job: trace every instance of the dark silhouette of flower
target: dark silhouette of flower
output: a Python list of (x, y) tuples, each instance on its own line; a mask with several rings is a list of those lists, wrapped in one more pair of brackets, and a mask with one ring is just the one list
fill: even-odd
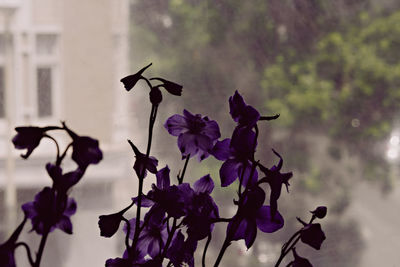
[(99, 216), (99, 220), (98, 223), (100, 230), (100, 235), (106, 237), (110, 237), (114, 235), (117, 231), (119, 227), (121, 222), (124, 218), (123, 215), (127, 210), (131, 208), (134, 203), (133, 201), (130, 205), (119, 212), (107, 215), (103, 215)]
[(290, 262), (288, 266), (295, 267), (313, 267), (311, 263), (305, 258), (299, 256), (296, 251), (294, 247), (292, 250), (294, 258), (294, 261)]
[(26, 216), (23, 221), (16, 229), (7, 241), (2, 244), (0, 244), (0, 266), (5, 267), (16, 267), (16, 265), (14, 253), (16, 246), (17, 241), (20, 234), (27, 220)]
[(234, 95), (229, 98), (230, 113), (235, 122), (238, 122), (239, 126), (253, 127), (257, 122), (259, 120), (260, 116), (259, 112), (253, 107), (245, 103), (242, 96), (237, 92), (239, 91), (235, 91)]
[(284, 220), (278, 211), (273, 219), (271, 216), (270, 207), (268, 206), (263, 206), (265, 198), (265, 192), (258, 186), (255, 187), (251, 188), (243, 198), (243, 203), (239, 203), (239, 209), (237, 214), (232, 218), (231, 222), (229, 222), (227, 230), (227, 236), (232, 240), (237, 240), (244, 239), (247, 248), (250, 248), (254, 242), (257, 234), (257, 228), (266, 233), (272, 233), (282, 228), (284, 224)]
[(192, 239), (188, 237), (185, 242), (185, 238), (181, 231), (179, 230), (176, 235), (175, 235), (170, 247), (168, 250), (166, 255), (169, 260), (175, 265), (173, 266), (184, 266), (183, 263), (185, 263), (190, 267), (194, 267), (194, 253), (197, 247), (197, 241)]
[[(163, 248), (167, 239), (168, 235), (165, 222), (164, 222), (165, 212), (153, 206), (145, 215), (144, 222), (140, 221), (140, 227), (143, 227), (139, 235), (138, 246), (138, 250), (140, 250), (143, 255), (150, 255), (154, 259), (160, 252)], [(130, 233), (129, 238), (133, 239), (136, 227), (136, 218), (132, 218), (134, 219), (129, 220), (130, 228)], [(128, 229), (126, 224), (124, 227), (124, 232), (126, 233)]]
[[(170, 186), (170, 179), (169, 175), (170, 171), (167, 165), (166, 167), (158, 171), (156, 175), (157, 181), (157, 185), (153, 184), (152, 186), (152, 190), (147, 193), (147, 195), (144, 195), (142, 199), (142, 206), (149, 207), (160, 210), (167, 213), (169, 217), (178, 219), (186, 214), (185, 203), (185, 192), (183, 189), (182, 185), (178, 186), (174, 185)], [(132, 200), (136, 201), (137, 197)]]
[(321, 225), (318, 223), (314, 224), (313, 222), (313, 224), (309, 224), (304, 227), (301, 231), (300, 236), (301, 241), (306, 244), (316, 249), (317, 250), (319, 250), (323, 242), (326, 238), (325, 234), (324, 233), (321, 228)]
[(30, 156), (33, 151), (39, 144), (42, 138), (46, 135), (46, 131), (52, 130), (54, 129), (58, 129), (58, 127), (39, 127), (29, 126), (27, 127), (16, 127), (17, 134), (13, 137), (12, 141), (16, 149), (27, 149), (27, 152), (25, 154), (21, 154), (22, 158), (26, 159)]
[(142, 266), (142, 264), (146, 262), (145, 261), (144, 256), (145, 258), (146, 254), (139, 250), (131, 251), (130, 255), (128, 257), (128, 253), (125, 249), (125, 251), (122, 258), (118, 258), (110, 259), (107, 260), (105, 266), (108, 267), (135, 267)]
[(278, 207), (277, 201), (279, 198), (281, 193), (281, 189), (283, 184), (285, 185), (288, 192), (289, 192), (288, 188), (290, 184), (289, 183), (289, 179), (293, 176), (292, 172), (285, 173), (281, 173), (280, 171), (283, 165), (283, 160), (280, 154), (273, 150), (274, 154), (279, 157), (278, 165), (275, 165), (269, 169), (259, 165), (260, 169), (266, 176), (266, 181), (270, 186), (271, 190), (270, 197), (271, 212), (271, 216), (274, 217), (277, 211)]
[(141, 176), (143, 171), (143, 176), (142, 178), (146, 177), (147, 173), (147, 170), (152, 173), (155, 174), (157, 171), (158, 160), (155, 158), (150, 156), (148, 157), (144, 154), (140, 152), (136, 146), (130, 141), (132, 140), (128, 140), (128, 141), (131, 146), (131, 147), (135, 154), (136, 159), (133, 167), (138, 177), (141, 178)]
[(189, 155), (191, 157), (198, 153), (199, 162), (200, 161), (208, 157), (211, 150), (216, 141), (220, 136), (219, 126), (216, 121), (210, 120), (207, 116), (203, 117), (199, 114), (194, 115), (185, 109), (183, 112), (184, 116), (176, 114), (167, 119), (164, 126), (171, 135), (178, 136), (178, 146), (184, 158)]
[(318, 207), (313, 211), (310, 212), (317, 218), (322, 219), (326, 216), (327, 212), (327, 207), (323, 206), (320, 206)]
[(153, 105), (157, 105), (161, 103), (162, 101), (162, 95), (160, 89), (157, 87), (152, 87), (149, 94), (150, 97), (150, 101)]
[(68, 128), (64, 122), (62, 122), (64, 128), (73, 140), (72, 145), (73, 149), (72, 158), (78, 165), (81, 170), (85, 171), (89, 164), (96, 164), (101, 161), (103, 157), (102, 152), (99, 147), (99, 143), (98, 140), (92, 138), (87, 136), (80, 136)]
[(144, 71), (152, 65), (152, 63), (149, 64), (141, 69), (136, 73), (125, 77), (120, 80), (124, 85), (127, 91), (130, 91), (136, 84), (139, 80), (143, 78), (142, 75)]
[(83, 176), (84, 172), (78, 167), (76, 170), (63, 174), (62, 172), (62, 168), (59, 166), (55, 165), (51, 163), (47, 163), (46, 165), (46, 169), (50, 177), (52, 178), (54, 186), (53, 187), (58, 191), (66, 193), (68, 190), (70, 188), (80, 181), (80, 180)]
[(187, 226), (187, 233), (189, 237), (195, 240), (200, 240), (208, 236), (212, 232), (214, 225), (214, 219), (219, 218), (219, 214), (218, 207), (210, 195), (214, 187), (213, 179), (207, 174), (195, 182), (192, 189), (188, 183), (185, 183), (179, 186), (183, 193), (185, 200), (186, 215), (182, 222)]
[(162, 78), (156, 77), (157, 78), (152, 78), (149, 80), (157, 80), (162, 82), (162, 84), (158, 86), (160, 87), (164, 87), (170, 94), (178, 96), (181, 96), (182, 92), (182, 85), (180, 85), (176, 83), (166, 80)]
[(236, 128), (232, 137), (232, 139), (225, 139), (222, 141), (217, 141), (211, 153), (213, 155), (219, 160), (223, 160), (224, 162), (219, 170), (221, 182), (221, 186), (225, 187), (231, 184), (238, 178), (243, 177), (242, 185), (246, 187), (250, 180), (250, 184), (254, 184), (258, 179), (258, 173), (256, 169), (252, 170), (252, 163), (250, 160), (254, 152), (255, 138), (255, 133), (249, 128)]
[(69, 198), (64, 194), (59, 194), (53, 189), (49, 187), (45, 187), (42, 191), (37, 194), (34, 201), (23, 204), (22, 207), (26, 217), (30, 219), (32, 223), (32, 230), (35, 230), (38, 234), (42, 234), (47, 230), (51, 233), (56, 227), (68, 234), (72, 234), (72, 224), (69, 217), (75, 213), (77, 205), (73, 198)]

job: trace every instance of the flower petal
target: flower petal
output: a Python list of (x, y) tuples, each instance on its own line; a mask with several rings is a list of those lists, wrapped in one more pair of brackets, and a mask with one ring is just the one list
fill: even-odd
[(221, 186), (225, 187), (229, 185), (235, 181), (237, 179), (238, 175), (238, 170), (240, 166), (240, 162), (237, 161), (233, 159), (229, 159), (223, 163), (220, 169), (219, 174), (220, 172)]
[(188, 131), (188, 125), (185, 117), (178, 114), (176, 114), (167, 119), (167, 120), (164, 125), (165, 128), (167, 129), (168, 133), (174, 136), (179, 136), (180, 134)]
[(256, 217), (256, 221), (258, 228), (262, 231), (266, 233), (272, 233), (280, 229), (284, 226), (284, 220), (280, 213), (279, 214), (278, 210), (273, 219), (271, 218), (270, 207), (268, 206), (262, 206), (259, 210)]
[(169, 173), (170, 175), (170, 170), (168, 166), (167, 164), (167, 166), (163, 168), (156, 173), (157, 185), (158, 188), (161, 189), (165, 189), (169, 187), (170, 185), (170, 180)]
[(204, 193), (211, 194), (211, 191), (212, 193), (214, 187), (214, 183), (210, 175), (208, 174), (207, 174), (195, 182), (193, 186), (195, 192), (198, 193)]

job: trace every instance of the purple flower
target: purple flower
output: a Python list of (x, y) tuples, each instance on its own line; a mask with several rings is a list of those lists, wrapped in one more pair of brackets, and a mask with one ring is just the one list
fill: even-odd
[(59, 194), (53, 189), (49, 187), (45, 187), (42, 191), (37, 194), (34, 201), (23, 204), (22, 207), (26, 217), (30, 219), (34, 230), (41, 235), (47, 230), (51, 232), (56, 228), (58, 228), (68, 234), (72, 234), (72, 224), (69, 217), (75, 213), (77, 205), (73, 198), (69, 198), (64, 194)]
[(136, 73), (125, 77), (120, 80), (124, 85), (127, 91), (130, 91), (136, 84), (139, 80), (143, 78), (142, 75), (144, 71), (152, 65), (152, 63), (150, 63), (150, 64), (140, 70)]
[(269, 184), (271, 189), (270, 198), (271, 212), (271, 216), (274, 217), (277, 211), (278, 206), (277, 201), (280, 197), (282, 185), (285, 184), (287, 191), (289, 186), (289, 179), (293, 176), (292, 172), (285, 173), (281, 173), (280, 171), (283, 165), (283, 160), (281, 156), (273, 149), (274, 154), (278, 156), (279, 160), (278, 165), (275, 165), (269, 169), (264, 167), (260, 165), (259, 166), (261, 170), (266, 176), (265, 181)]
[(317, 250), (319, 250), (323, 242), (326, 238), (325, 234), (324, 233), (321, 228), (321, 226), (318, 222), (317, 224), (309, 224), (304, 227), (301, 231), (300, 236), (301, 241), (306, 244), (316, 249)]
[(273, 219), (271, 215), (269, 206), (263, 206), (265, 195), (264, 191), (259, 186), (255, 186), (246, 193), (248, 194), (243, 197), (243, 202), (240, 206), (237, 214), (233, 217), (231, 222), (229, 222), (227, 230), (227, 236), (229, 236), (231, 240), (237, 240), (244, 239), (247, 248), (250, 248), (254, 242), (257, 234), (257, 228), (264, 232), (269, 233), (275, 232), (283, 227), (284, 223), (283, 218), (278, 211)]
[(167, 252), (167, 258), (170, 259), (174, 266), (184, 266), (183, 263), (185, 263), (190, 267), (194, 267), (194, 253), (197, 247), (197, 241), (190, 238), (190, 237), (185, 240), (187, 241), (184, 240), (184, 236), (181, 232), (180, 229), (175, 236), (172, 242), (170, 247)]
[(236, 128), (232, 137), (232, 139), (225, 139), (222, 141), (217, 141), (211, 153), (213, 155), (219, 160), (224, 160), (219, 172), (221, 181), (221, 186), (225, 187), (231, 184), (239, 177), (239, 178), (243, 176), (242, 186), (246, 186), (250, 180), (250, 184), (254, 184), (258, 178), (258, 172), (254, 168), (252, 176), (252, 163), (250, 160), (252, 157), (254, 152), (255, 138), (255, 133), (249, 128)]
[(260, 116), (259, 112), (256, 109), (249, 105), (246, 105), (241, 95), (236, 91), (235, 90), (235, 94), (229, 98), (230, 113), (235, 122), (238, 122), (239, 126), (244, 126), (252, 128), (257, 122), (259, 120)]
[(58, 129), (58, 127), (39, 127), (29, 126), (27, 127), (16, 127), (15, 129), (17, 132), (17, 136), (16, 134), (12, 140), (12, 141), (16, 149), (27, 149), (27, 152), (25, 154), (21, 154), (21, 158), (27, 159), (33, 151), (39, 144), (41, 140), (45, 135), (46, 137), (46, 131), (56, 129)]
[(55, 165), (51, 163), (47, 163), (46, 165), (46, 169), (50, 177), (52, 178), (54, 186), (53, 187), (58, 191), (66, 193), (68, 190), (70, 188), (77, 183), (78, 183), (83, 176), (84, 172), (78, 167), (76, 170), (63, 174), (62, 173), (62, 168), (59, 166)]
[(63, 126), (64, 128), (73, 140), (72, 145), (73, 151), (72, 155), (72, 159), (76, 162), (81, 170), (85, 171), (89, 164), (96, 164), (101, 161), (103, 157), (102, 152), (99, 147), (99, 143), (98, 140), (92, 138), (87, 136), (80, 136), (75, 133), (67, 127), (63, 121)]
[(178, 136), (178, 146), (184, 158), (189, 155), (191, 157), (198, 153), (199, 162), (200, 161), (208, 157), (213, 145), (220, 136), (219, 126), (216, 121), (211, 120), (207, 117), (203, 117), (199, 114), (194, 115), (185, 109), (183, 112), (184, 116), (176, 114), (167, 119), (164, 126), (171, 135)]
[(27, 218), (25, 217), (23, 221), (16, 229), (8, 240), (2, 244), (0, 244), (0, 266), (5, 267), (16, 267), (14, 252), (16, 248), (16, 244), (19, 236), (26, 222)]
[(218, 207), (210, 195), (213, 190), (214, 186), (213, 180), (211, 178), (209, 174), (201, 178), (194, 183), (194, 189), (190, 188), (190, 184), (186, 183), (179, 186), (183, 192), (186, 200), (185, 203), (186, 215), (182, 223), (188, 227), (187, 232), (189, 237), (195, 240), (200, 240), (208, 236), (212, 232), (214, 225), (213, 220), (219, 217)]
[[(128, 141), (131, 146), (131, 147), (135, 154), (136, 159), (133, 167), (136, 173), (138, 178), (145, 178), (147, 175), (147, 170), (152, 173), (155, 174), (157, 171), (158, 160), (155, 158), (150, 156), (148, 157), (144, 154), (140, 152), (134, 144), (129, 140)], [(143, 175), (143, 177), (140, 176)]]
[[(156, 175), (157, 181), (157, 185), (152, 184), (152, 190), (147, 193), (142, 199), (142, 206), (151, 207), (152, 205), (154, 209), (159, 209), (167, 213), (169, 217), (172, 217), (177, 219), (181, 217), (186, 214), (185, 205), (185, 192), (183, 191), (181, 186), (174, 185), (170, 186), (170, 179), (169, 175), (170, 171), (167, 165), (166, 167), (158, 171)], [(134, 198), (135, 201), (138, 198)]]
[[(148, 254), (154, 259), (160, 253), (164, 246), (168, 236), (166, 225), (164, 222), (165, 213), (161, 210), (153, 207), (146, 214), (144, 220), (145, 224), (139, 235), (138, 248), (144, 255)], [(131, 229), (130, 230), (130, 238), (133, 239), (136, 225), (136, 218), (134, 218), (129, 221)], [(127, 232), (127, 225), (124, 226), (124, 231)], [(140, 222), (140, 227), (143, 227), (143, 222)]]

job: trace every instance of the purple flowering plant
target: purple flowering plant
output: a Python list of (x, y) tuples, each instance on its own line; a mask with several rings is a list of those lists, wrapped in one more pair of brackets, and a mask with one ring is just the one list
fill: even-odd
[[(25, 126), (16, 128), (17, 134), (13, 137), (12, 141), (16, 149), (26, 149), (26, 153), (21, 155), (22, 159), (27, 159), (39, 145), (43, 138), (47, 138), (53, 141), (56, 147), (56, 157), (54, 162), (50, 162), (45, 165), (46, 170), (52, 181), (52, 185), (44, 187), (35, 197), (33, 201), (22, 204), (22, 208), (24, 215), (23, 221), (19, 225), (11, 236), (7, 241), (0, 245), (0, 266), (5, 267), (16, 267), (15, 254), (15, 250), (19, 247), (25, 248), (26, 253), (29, 264), (33, 267), (40, 267), (42, 256), (43, 255), (48, 235), (57, 228), (68, 234), (72, 234), (73, 227), (70, 217), (76, 212), (77, 204), (75, 200), (68, 195), (72, 187), (78, 183), (82, 178), (87, 168), (91, 164), (96, 164), (100, 162), (103, 156), (97, 140), (87, 136), (81, 136), (72, 131), (63, 121), (61, 126), (49, 126), (45, 127)], [(36, 232), (40, 237), (40, 243), (35, 256), (31, 252), (31, 246), (25, 242), (18, 239), (28, 220), (30, 220), (32, 227), (30, 232)], [(61, 153), (59, 142), (50, 134), (54, 131), (63, 131), (71, 138), (70, 142)], [(63, 163), (70, 149), (72, 149), (71, 158), (76, 164), (76, 169), (66, 172), (62, 168)]]
[[(258, 229), (265, 233), (273, 233), (284, 227), (284, 218), (277, 208), (283, 184), (288, 190), (292, 172), (282, 172), (283, 158), (278, 152), (272, 149), (278, 159), (278, 163), (269, 168), (260, 159), (256, 159), (256, 152), (259, 134), (258, 124), (278, 119), (279, 115), (269, 116), (262, 116), (257, 109), (246, 103), (237, 90), (229, 99), (229, 112), (232, 118), (237, 124), (230, 138), (221, 139), (221, 134), (217, 122), (199, 114), (193, 114), (184, 108), (183, 114), (176, 114), (168, 118), (164, 124), (165, 129), (173, 136), (177, 137), (177, 143), (183, 162), (183, 168), (178, 173), (175, 185), (170, 178), (170, 170), (168, 166), (158, 169), (158, 160), (150, 154), (158, 107), (163, 101), (161, 87), (172, 95), (181, 96), (183, 86), (162, 78), (145, 78), (144, 73), (152, 65), (150, 64), (135, 73), (120, 80), (128, 92), (142, 79), (148, 87), (151, 109), (149, 120), (148, 139), (146, 152), (142, 153), (132, 141), (128, 140), (136, 159), (133, 167), (138, 179), (138, 191), (128, 206), (120, 211), (99, 217), (100, 235), (109, 238), (115, 234), (123, 222), (125, 250), (120, 257), (107, 259), (105, 267), (162, 266), (194, 266), (194, 256), (200, 242), (204, 242), (201, 263), (205, 267), (207, 250), (212, 239), (212, 233), (216, 223), (226, 224), (225, 238), (214, 262), (214, 267), (219, 265), (226, 251), (233, 241), (244, 240), (247, 249), (254, 244)], [(296, 253), (296, 246), (299, 241), (319, 251), (325, 238), (320, 224), (313, 221), (326, 217), (327, 207), (320, 206), (314, 210), (308, 223), (298, 218), (302, 228), (292, 235), (284, 244), (274, 267), (279, 266), (284, 258), (292, 251), (293, 259), (287, 266), (312, 266), (310, 262)], [(202, 177), (192, 184), (184, 181), (189, 161), (195, 155), (200, 163), (210, 155), (223, 162), (219, 171), (220, 179), (216, 180), (208, 174)], [(237, 198), (232, 201), (236, 209), (235, 215), (230, 218), (220, 218), (219, 213), (220, 208), (211, 195), (216, 181), (223, 187), (238, 185)], [(150, 191), (143, 193), (143, 182), (149, 181), (148, 172), (156, 175)], [(135, 218), (127, 219), (124, 214), (133, 207), (137, 208)], [(266, 184), (269, 190), (263, 189), (262, 184)]]

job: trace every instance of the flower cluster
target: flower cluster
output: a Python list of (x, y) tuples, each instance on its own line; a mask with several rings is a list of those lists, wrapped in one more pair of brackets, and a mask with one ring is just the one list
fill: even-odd
[[(51, 139), (55, 144), (57, 148), (56, 158), (54, 162), (50, 162), (45, 165), (46, 170), (52, 181), (52, 187), (46, 186), (36, 195), (33, 201), (23, 204), (22, 209), (24, 213), (24, 219), (9, 239), (4, 244), (0, 245), (0, 266), (9, 267), (15, 267), (14, 251), (19, 245), (26, 248), (28, 260), (32, 267), (39, 267), (47, 238), (48, 234), (57, 228), (68, 234), (72, 234), (73, 227), (70, 218), (76, 211), (77, 205), (74, 199), (68, 196), (70, 189), (80, 181), (89, 165), (99, 163), (103, 156), (97, 140), (87, 136), (81, 136), (77, 134), (69, 128), (62, 121), (62, 126), (49, 126), (45, 127), (25, 126), (16, 128), (17, 133), (12, 141), (16, 149), (26, 149), (26, 153), (21, 155), (22, 158), (27, 159), (39, 145), (43, 138)], [(35, 260), (31, 254), (29, 245), (17, 240), (24, 226), (28, 219), (31, 221), (32, 227), (31, 231), (35, 231), (41, 238), (40, 245)], [(64, 131), (72, 140), (61, 154), (60, 147), (56, 139), (49, 134), (53, 131)], [(70, 149), (72, 149), (71, 158), (76, 164), (76, 169), (66, 172), (62, 168), (62, 163)]]
[[(253, 107), (246, 103), (237, 90), (229, 99), (230, 116), (237, 123), (230, 138), (221, 139), (221, 134), (217, 122), (199, 114), (193, 114), (185, 109), (182, 115), (176, 114), (168, 118), (163, 125), (169, 134), (177, 138), (177, 143), (184, 164), (183, 169), (177, 174), (177, 184), (172, 184), (170, 177), (170, 170), (168, 166), (158, 169), (158, 160), (150, 154), (154, 125), (157, 113), (157, 108), (162, 99), (159, 88), (164, 87), (170, 94), (181, 95), (182, 86), (162, 78), (145, 78), (144, 73), (151, 64), (121, 80), (127, 90), (131, 90), (139, 80), (144, 80), (149, 88), (152, 107), (150, 114), (149, 132), (147, 150), (144, 154), (128, 139), (136, 159), (133, 167), (138, 178), (138, 192), (129, 206), (116, 213), (99, 216), (100, 234), (105, 237), (111, 237), (117, 232), (122, 221), (125, 234), (125, 251), (121, 257), (107, 259), (106, 267), (163, 266), (164, 259), (170, 262), (167, 266), (194, 266), (194, 254), (201, 240), (207, 239), (203, 254), (203, 267), (208, 246), (212, 238), (215, 223), (227, 223), (225, 240), (213, 266), (218, 266), (226, 250), (233, 241), (244, 240), (248, 249), (254, 244), (258, 229), (265, 233), (274, 233), (284, 226), (284, 218), (277, 208), (283, 184), (288, 191), (289, 180), (293, 177), (292, 172), (282, 172), (283, 158), (276, 150), (271, 150), (279, 159), (277, 164), (267, 168), (261, 160), (256, 159), (257, 142), (259, 133), (258, 123), (277, 119), (279, 115), (263, 116)], [(223, 162), (219, 171), (219, 182), (222, 187), (237, 186), (237, 198), (233, 202), (236, 207), (236, 214), (231, 218), (220, 218), (219, 208), (212, 196), (215, 181), (208, 173), (192, 184), (183, 181), (189, 160), (196, 155), (199, 163), (211, 155), (216, 159)], [(299, 240), (319, 250), (325, 237), (319, 224), (312, 223), (315, 218), (323, 218), (326, 214), (326, 207), (320, 207), (313, 211), (311, 221), (307, 224), (303, 222), (303, 228), (285, 245), (277, 264), (292, 250), (294, 258), (291, 266), (311, 266), (309, 261), (297, 255), (294, 245)], [(149, 192), (143, 193), (143, 185), (147, 172), (155, 174), (156, 180)], [(129, 219), (123, 215), (134, 205), (136, 209), (136, 217)], [(261, 184), (267, 184), (270, 190), (268, 197)], [(160, 81), (160, 85), (152, 85), (151, 81)], [(145, 215), (140, 216), (144, 208), (148, 209)]]

